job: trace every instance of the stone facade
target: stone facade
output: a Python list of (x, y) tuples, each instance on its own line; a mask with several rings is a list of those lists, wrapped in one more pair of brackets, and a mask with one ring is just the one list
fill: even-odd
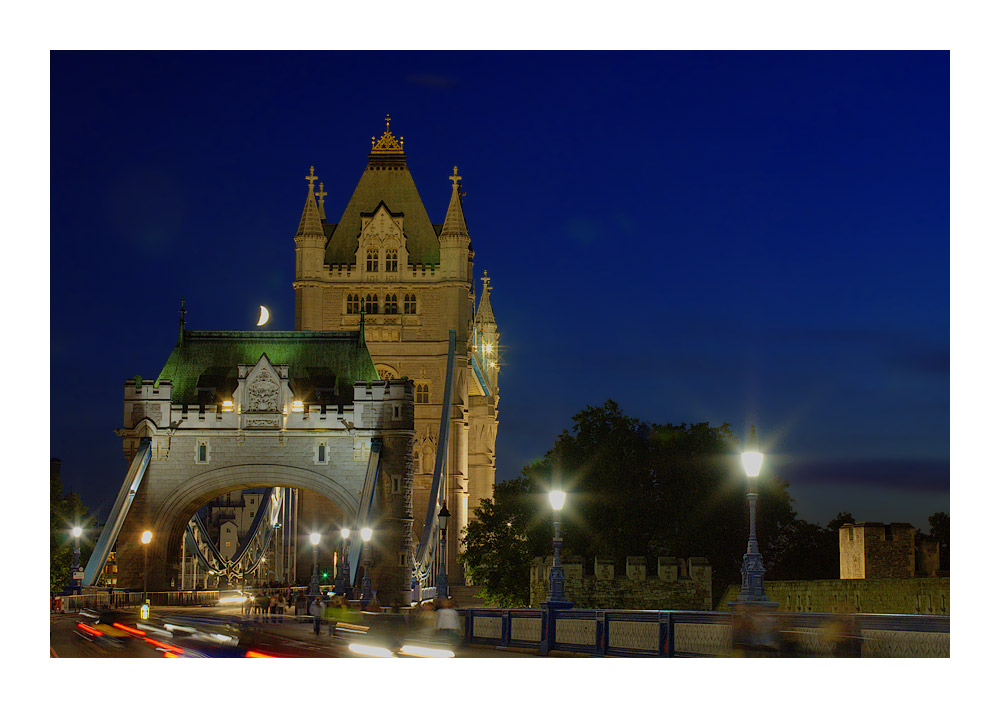
[[(443, 224), (431, 224), (406, 164), (401, 142), (389, 131), (388, 119), (385, 132), (377, 144), (374, 139), (368, 163), (339, 221), (328, 221), (322, 184), (317, 196), (312, 187), (312, 170), (306, 204), (296, 237), (295, 322), (296, 330), (353, 331), (360, 327), (361, 313), (365, 313), (365, 337), (380, 375), (386, 379), (406, 377), (415, 382), (413, 478), (414, 538), (419, 540), (428, 509), (442, 409), (447, 408), (449, 420), (447, 467), (440, 496), (453, 516), (447, 532), (448, 566), (452, 584), (461, 582), (461, 566), (455, 562), (461, 531), (483, 499), (492, 498), (495, 475), (495, 445), (498, 423), (499, 335), (489, 299), (489, 278), (484, 275), (482, 296), (476, 309), (473, 269), (474, 255), (462, 208), (461, 176), (451, 174), (451, 197)], [(457, 344), (452, 400), (443, 401), (450, 330), (456, 331)]]
[[(626, 576), (616, 576), (613, 560), (598, 557), (593, 563), (593, 574), (585, 574), (584, 560), (578, 556), (571, 556), (561, 561), (565, 577), (565, 593), (575, 608), (616, 609), (711, 610), (711, 567), (705, 558), (694, 557), (686, 560), (670, 557), (659, 557), (656, 576), (647, 576), (646, 558), (629, 556), (626, 563)], [(552, 555), (545, 558), (534, 558), (530, 573), (530, 605), (537, 608), (549, 593), (549, 573), (553, 560)]]
[(839, 531), (840, 557), (840, 579), (909, 578), (920, 576), (933, 577), (938, 575), (940, 566), (939, 543), (926, 541), (917, 544), (914, 527), (907, 523), (896, 523), (888, 524), (864, 522), (842, 526)]
[[(194, 364), (170, 364), (185, 355), (185, 337), (206, 353), (241, 341), (278, 351), (299, 351), (329, 361), (358, 357), (375, 373), (370, 359), (356, 333), (350, 342), (339, 342), (345, 335), (297, 333), (201, 333), (181, 331), (181, 340), (159, 380), (132, 380), (125, 385), (123, 449), (131, 461), (144, 438), (150, 441), (152, 457), (118, 537), (117, 552), (119, 585), (141, 588), (143, 580), (143, 550), (138, 538), (145, 529), (154, 533), (148, 550), (148, 585), (151, 591), (179, 587), (180, 545), (188, 521), (201, 506), (227, 492), (262, 487), (289, 487), (316, 492), (337, 510), (326, 521), (328, 527), (359, 518), (360, 504), (373, 441), (380, 441), (382, 450), (371, 523), (374, 530), (373, 585), (384, 603), (407, 599), (411, 572), (400, 561), (411, 552), (410, 480), (414, 437), (413, 384), (410, 380), (340, 383), (340, 391), (350, 393), (352, 401), (298, 406), (306, 386), (289, 372), (304, 363), (295, 359), (273, 362), (266, 356), (239, 364), (238, 377), (222, 381), (210, 400), (191, 406), (177, 390)], [(197, 379), (199, 397), (207, 379), (203, 373)], [(352, 372), (342, 364), (336, 373), (340, 378)], [(176, 381), (163, 377), (172, 371)], [(316, 450), (323, 445), (322, 461)], [(299, 556), (310, 558), (311, 550)]]
[[(950, 578), (885, 578), (879, 579), (823, 580), (801, 581), (765, 581), (765, 592), (770, 600), (778, 603), (778, 612), (812, 612), (825, 613), (836, 612), (902, 614), (929, 614), (950, 615)], [(729, 602), (735, 601), (740, 587), (732, 584), (716, 606), (717, 611), (730, 611)]]

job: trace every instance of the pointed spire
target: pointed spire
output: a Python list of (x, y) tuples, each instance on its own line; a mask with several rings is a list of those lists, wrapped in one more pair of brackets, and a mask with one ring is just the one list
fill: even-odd
[(476, 316), (476, 323), (481, 327), (486, 324), (496, 324), (490, 301), (489, 293), (492, 289), (487, 271), (484, 270), (484, 275), (482, 279), (484, 286)]
[(324, 186), (323, 182), (320, 182), (320, 189), (317, 193), (318, 201), (318, 208), (320, 219), (324, 221), (326, 220), (324, 205), (324, 197), (328, 194), (324, 190)]
[(453, 183), (451, 198), (441, 233), (441, 237), (450, 236), (469, 237), (463, 210), (461, 197), (465, 194), (461, 187), (461, 178), (458, 174), (458, 168), (454, 165), (453, 174), (449, 178)]
[(305, 177), (309, 184), (309, 191), (298, 229), (296, 234), (296, 238), (303, 236), (323, 236), (324, 234), (314, 192), (314, 186), (313, 182), (319, 178), (314, 175), (314, 167), (310, 167), (310, 174)]
[(186, 312), (185, 305), (186, 299), (182, 297), (181, 306), (179, 311), (180, 315), (179, 322), (179, 330), (178, 345), (180, 346), (184, 344), (185, 319)]

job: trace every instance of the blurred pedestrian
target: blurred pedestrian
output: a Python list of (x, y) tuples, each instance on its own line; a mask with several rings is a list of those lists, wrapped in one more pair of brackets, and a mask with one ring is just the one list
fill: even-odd
[(320, 627), (324, 614), (324, 604), (317, 595), (312, 601), (309, 606), (309, 614), (312, 616), (314, 633), (317, 637), (319, 634)]
[(855, 616), (843, 611), (831, 615), (821, 626), (822, 636), (830, 648), (833, 657), (841, 658), (862, 657), (862, 638), (858, 629)]
[(286, 600), (284, 594), (280, 593), (277, 596), (277, 604), (276, 608), (277, 614), (277, 622), (283, 624), (283, 620), (285, 612), (286, 604)]
[(446, 598), (442, 598), (436, 614), (436, 632), (439, 639), (449, 643), (453, 643), (457, 642), (460, 628), (458, 612), (452, 607), (452, 603)]

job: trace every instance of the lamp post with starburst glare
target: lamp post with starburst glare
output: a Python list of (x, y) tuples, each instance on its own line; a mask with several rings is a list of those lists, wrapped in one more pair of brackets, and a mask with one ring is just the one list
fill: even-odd
[(746, 553), (744, 555), (741, 569), (742, 585), (736, 601), (730, 605), (754, 605), (766, 607), (776, 607), (778, 603), (771, 602), (766, 594), (763, 581), (764, 567), (756, 536), (756, 527), (757, 481), (763, 464), (764, 456), (760, 451), (754, 427), (751, 426), (750, 436), (741, 456), (742, 465), (748, 480), (749, 536)]

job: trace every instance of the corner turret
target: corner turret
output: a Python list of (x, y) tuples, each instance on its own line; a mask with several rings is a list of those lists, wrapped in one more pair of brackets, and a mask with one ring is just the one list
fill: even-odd
[[(317, 205), (314, 189), (315, 176), (314, 167), (310, 167), (310, 174), (304, 177), (309, 183), (307, 198), (294, 240), (296, 245), (296, 317), (295, 328), (306, 330), (323, 328), (317, 314), (314, 321), (300, 321), (303, 312), (319, 313), (322, 292), (321, 285), (326, 241), (323, 229), (321, 213)], [(321, 185), (321, 194), (325, 194)], [(308, 303), (306, 307), (301, 306)]]
[(471, 273), (468, 268), (470, 239), (462, 207), (462, 197), (464, 193), (461, 187), (461, 178), (458, 174), (458, 169), (456, 165), (453, 169), (453, 175), (449, 177), (453, 184), (450, 202), (440, 234), (441, 262), (445, 278), (471, 281)]

